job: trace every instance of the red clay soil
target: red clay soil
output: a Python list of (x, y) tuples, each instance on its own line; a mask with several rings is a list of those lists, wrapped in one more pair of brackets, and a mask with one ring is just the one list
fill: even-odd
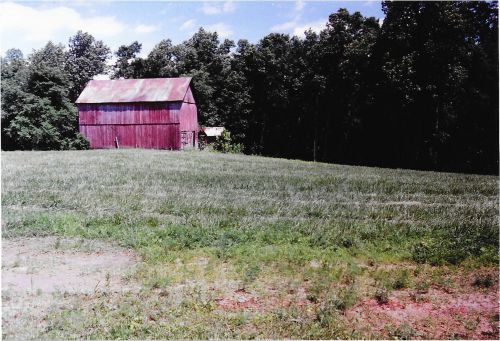
[(301, 288), (296, 292), (292, 292), (280, 298), (276, 293), (272, 292), (277, 290), (269, 289), (265, 298), (258, 297), (256, 294), (248, 292), (244, 290), (237, 290), (229, 294), (224, 297), (220, 297), (215, 299), (217, 305), (219, 309), (227, 311), (238, 311), (242, 310), (249, 311), (266, 312), (278, 308), (287, 308), (293, 306), (299, 308), (311, 308), (315, 305), (307, 300), (305, 290)]
[[(488, 288), (477, 287), (472, 284), (474, 275), (465, 276), (458, 274), (449, 279), (456, 284), (453, 288), (434, 286), (421, 293), (412, 289), (406, 289), (392, 292), (389, 296), (387, 303), (383, 304), (372, 298), (362, 299), (344, 314), (347, 324), (367, 338), (453, 339), (499, 339), (499, 309), (498, 270), (487, 270), (492, 276), (494, 283)], [(295, 307), (305, 312), (310, 319), (314, 319), (316, 309), (320, 303), (313, 303), (306, 299), (306, 290), (301, 287), (297, 291), (279, 295), (279, 290), (274, 288), (268, 288), (264, 298), (244, 290), (228, 291), (224, 296), (215, 299), (218, 309), (225, 311), (240, 311), (267, 312), (277, 308)]]
[(386, 304), (380, 304), (374, 299), (365, 299), (345, 313), (349, 320), (358, 324), (373, 333), (386, 337), (399, 336), (397, 329), (410, 331), (408, 337), (415, 339), (447, 339), (451, 338), (472, 339), (499, 339), (498, 318), (499, 311), (498, 288), (496, 284), (494, 288), (484, 289), (478, 289), (474, 292), (460, 293), (451, 293), (438, 289), (430, 289), (417, 300), (415, 298), (415, 292), (404, 290), (393, 293)]

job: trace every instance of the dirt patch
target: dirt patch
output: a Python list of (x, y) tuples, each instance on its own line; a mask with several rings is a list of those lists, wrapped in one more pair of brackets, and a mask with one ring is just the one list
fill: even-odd
[(105, 242), (64, 238), (48, 237), (46, 238), (11, 239), (2, 239), (2, 321), (4, 338), (37, 338), (47, 323), (42, 319), (50, 309), (56, 309), (68, 303), (70, 296), (89, 294), (99, 291), (118, 292), (137, 290), (138, 285), (127, 280), (127, 275), (132, 274), (139, 259), (132, 251), (113, 246)]
[(425, 292), (418, 292), (410, 290), (397, 291), (392, 293), (387, 303), (381, 305), (374, 299), (364, 299), (347, 312), (347, 316), (366, 328), (381, 335), (385, 338), (397, 337), (410, 338), (439, 339), (459, 338), (468, 339), (498, 339), (499, 334), (498, 323), (498, 285), (491, 289), (457, 293), (452, 293), (437, 289), (430, 289)]
[(313, 311), (314, 304), (307, 300), (306, 290), (302, 287), (296, 289), (283, 291), (277, 288), (267, 287), (260, 295), (254, 291), (247, 291), (243, 289), (227, 290), (223, 296), (215, 298), (216, 306), (223, 311), (244, 311), (248, 312), (253, 311), (261, 313), (273, 311), (277, 309), (286, 309), (292, 307), (309, 312)]

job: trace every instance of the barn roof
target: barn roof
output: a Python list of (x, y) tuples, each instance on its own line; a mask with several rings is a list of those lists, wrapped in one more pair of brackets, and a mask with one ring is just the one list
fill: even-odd
[(76, 101), (76, 103), (111, 103), (152, 102), (182, 101), (190, 84), (191, 77), (181, 77), (177, 78), (163, 78), (141, 79), (100, 80), (90, 80)]

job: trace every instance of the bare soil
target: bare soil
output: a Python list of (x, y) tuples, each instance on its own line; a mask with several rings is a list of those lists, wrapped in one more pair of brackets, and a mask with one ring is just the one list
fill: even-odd
[(138, 289), (138, 285), (126, 279), (131, 274), (139, 260), (138, 256), (131, 251), (99, 241), (65, 238), (47, 237), (42, 238), (2, 239), (2, 315), (3, 337), (16, 339), (37, 338), (47, 325), (44, 316), (52, 309), (56, 309), (70, 303), (70, 298), (76, 295), (89, 294), (99, 291), (118, 292)]
[(499, 339), (499, 309), (498, 270), (484, 270), (494, 278), (493, 286), (486, 288), (479, 288), (473, 285), (473, 279), (469, 276), (461, 276), (457, 275), (454, 281), (457, 285), (455, 289), (435, 287), (420, 291), (407, 289), (395, 291), (389, 296), (388, 301), (382, 304), (373, 298), (362, 300), (346, 313), (347, 317), (360, 328), (381, 336), (385, 338), (440, 339)]

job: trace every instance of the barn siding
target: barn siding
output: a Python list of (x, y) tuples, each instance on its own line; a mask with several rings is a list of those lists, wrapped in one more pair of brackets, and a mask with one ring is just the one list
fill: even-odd
[(90, 142), (92, 148), (116, 148), (115, 139), (117, 137), (120, 148), (141, 148), (164, 149), (180, 149), (179, 112), (181, 103), (115, 103), (113, 104), (78, 104), (79, 110), (80, 131)]
[(79, 104), (79, 121), (81, 125), (117, 124), (162, 124), (179, 123), (179, 118), (178, 114), (180, 106), (180, 103), (115, 103), (113, 104)]
[(195, 104), (195, 103), (192, 91), (190, 87), (189, 86), (186, 92), (186, 95), (184, 97), (183, 102)]
[[(120, 148), (180, 149), (198, 144), (198, 129), (197, 110), (192, 91), (188, 84), (191, 79), (187, 79), (130, 80), (97, 81), (89, 83), (84, 91), (77, 101), (79, 116), (80, 131), (90, 142), (92, 148), (116, 148), (116, 138)], [(165, 101), (138, 102), (144, 97), (140, 96), (167, 96)], [(101, 102), (107, 98), (110, 102)], [(175, 91), (171, 89), (172, 85)]]
[(158, 125), (153, 124), (149, 125), (81, 125), (80, 132), (85, 135), (90, 142), (92, 149), (112, 148), (116, 148), (115, 142), (115, 138), (118, 138), (119, 148), (140, 148), (163, 149), (180, 149), (180, 134), (178, 124), (162, 124)]
[(180, 131), (197, 131), (198, 129), (197, 113), (197, 109), (195, 104), (186, 103), (182, 103), (180, 111), (180, 119), (179, 117), (180, 125)]
[(194, 105), (194, 100), (192, 92), (189, 86), (185, 96), (179, 112), (179, 116), (180, 128), (181, 134), (189, 135), (188, 139), (184, 138), (188, 143), (189, 147), (196, 146), (198, 145), (198, 133), (199, 129), (197, 117), (197, 108), (195, 103)]

